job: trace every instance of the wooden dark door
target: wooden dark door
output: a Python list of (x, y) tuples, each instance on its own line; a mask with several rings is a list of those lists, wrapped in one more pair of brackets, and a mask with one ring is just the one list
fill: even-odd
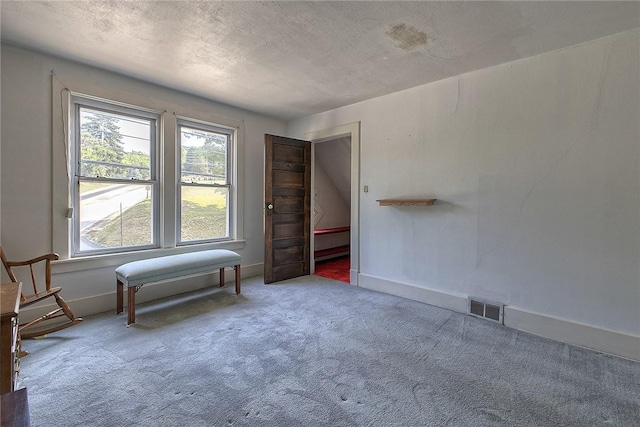
[(311, 142), (265, 134), (265, 246), (264, 283), (269, 283), (310, 274), (310, 216), (311, 172)]

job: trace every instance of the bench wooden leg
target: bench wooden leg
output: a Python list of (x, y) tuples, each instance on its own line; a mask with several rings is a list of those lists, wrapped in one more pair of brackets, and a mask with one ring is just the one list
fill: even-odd
[(220, 287), (224, 287), (225, 285), (225, 269), (224, 267), (219, 269), (219, 285)]
[(240, 295), (241, 291), (241, 267), (239, 263), (238, 265), (234, 266), (233, 267), (235, 271), (235, 293)]
[(129, 286), (128, 289), (128, 320), (127, 324), (129, 325), (135, 323), (135, 295), (137, 290), (137, 286)]
[(123, 290), (124, 284), (118, 280), (117, 281), (117, 307), (116, 314), (118, 314), (122, 313), (124, 309), (123, 305), (124, 299)]

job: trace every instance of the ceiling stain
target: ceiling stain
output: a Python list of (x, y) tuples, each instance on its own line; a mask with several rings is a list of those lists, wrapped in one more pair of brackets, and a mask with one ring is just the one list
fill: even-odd
[(426, 33), (410, 25), (404, 23), (400, 23), (392, 26), (386, 31), (386, 35), (395, 41), (398, 47), (406, 51), (411, 51), (427, 45), (427, 43), (433, 39), (429, 38)]

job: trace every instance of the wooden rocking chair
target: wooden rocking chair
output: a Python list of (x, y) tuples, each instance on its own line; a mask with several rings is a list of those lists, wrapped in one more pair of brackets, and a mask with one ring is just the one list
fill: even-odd
[[(41, 336), (61, 330), (74, 325), (82, 321), (84, 319), (75, 317), (70, 308), (60, 295), (61, 287), (51, 287), (51, 261), (59, 259), (58, 255), (54, 253), (43, 255), (27, 261), (8, 261), (2, 248), (0, 246), (0, 257), (7, 273), (12, 282), (19, 282), (11, 267), (29, 267), (32, 282), (33, 294), (25, 295), (25, 290), (27, 287), (23, 285), (23, 292), (21, 296), (20, 309), (36, 303), (50, 297), (54, 298), (58, 308), (32, 321), (19, 325), (19, 330), (21, 338), (32, 338)], [(44, 289), (39, 288), (33, 266), (44, 261), (44, 277), (45, 285)], [(66, 316), (69, 320), (63, 323), (52, 322), (48, 322), (46, 326), (33, 330), (30, 329), (40, 323), (62, 316)]]

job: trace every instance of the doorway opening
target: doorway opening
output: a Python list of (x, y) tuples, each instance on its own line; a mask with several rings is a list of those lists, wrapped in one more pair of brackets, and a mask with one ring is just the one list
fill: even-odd
[[(360, 183), (360, 121), (322, 130), (315, 131), (303, 134), (305, 139), (314, 142), (311, 144), (312, 158), (315, 156), (315, 148), (324, 142), (329, 141), (334, 141), (344, 137), (349, 138), (350, 144), (350, 212), (349, 250), (350, 276), (349, 283), (354, 286), (358, 286), (359, 272), (360, 268), (359, 249), (359, 211), (360, 197), (359, 193)], [(311, 254), (315, 253), (314, 238), (310, 238), (311, 250)], [(314, 273), (315, 263), (312, 255), (310, 265), (312, 274)], [(311, 198), (311, 214), (315, 209), (314, 198), (312, 193)], [(312, 219), (310, 226), (311, 235), (313, 235), (314, 223)], [(312, 188), (314, 188), (314, 175), (312, 170)]]
[[(355, 122), (329, 129), (306, 133), (303, 140), (265, 134), (265, 247), (264, 278), (265, 284), (314, 273), (315, 266), (314, 259), (315, 246), (312, 213), (316, 211), (313, 192), (314, 185), (313, 163), (315, 147), (320, 144), (345, 138), (349, 153), (345, 158), (348, 168), (349, 217), (348, 234), (349, 280), (350, 285), (358, 286), (359, 270), (359, 185), (360, 122)], [(331, 234), (338, 234), (345, 231), (337, 227), (332, 227)]]
[(352, 191), (351, 178), (351, 134), (337, 138), (314, 142), (312, 152), (312, 177), (313, 199), (312, 221), (313, 225), (312, 243), (313, 251), (314, 274), (348, 283), (350, 282), (351, 222), (351, 195)]

